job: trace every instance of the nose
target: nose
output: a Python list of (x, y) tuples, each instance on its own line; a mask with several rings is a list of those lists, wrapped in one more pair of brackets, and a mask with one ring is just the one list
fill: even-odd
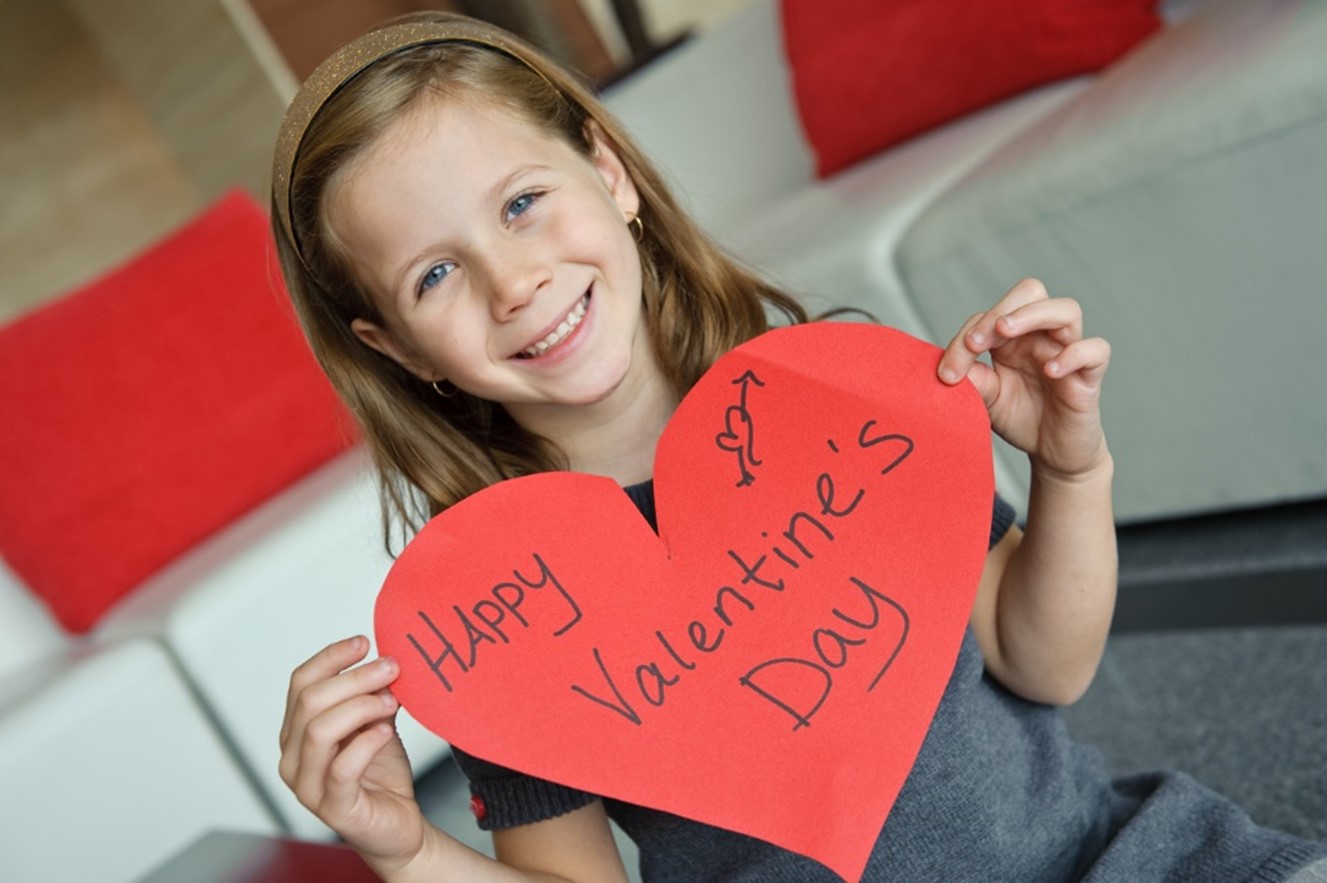
[(494, 321), (505, 321), (512, 318), (532, 302), (543, 287), (551, 281), (551, 273), (547, 264), (530, 253), (528, 249), (513, 247), (494, 254), (489, 263), (489, 304)]

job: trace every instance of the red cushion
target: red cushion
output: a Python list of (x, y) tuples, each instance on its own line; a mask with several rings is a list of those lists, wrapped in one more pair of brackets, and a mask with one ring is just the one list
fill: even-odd
[(782, 0), (783, 32), (797, 106), (806, 136), (816, 154), (818, 175), (824, 177), (864, 157), (966, 113), (1038, 85), (1103, 68), (1161, 26), (1153, 0)]
[(0, 330), (0, 553), (69, 631), (81, 632), (91, 628), (108, 608), (163, 565), (354, 442), (350, 422), (305, 344), (279, 281), (265, 213), (251, 197), (237, 191), (127, 265)]

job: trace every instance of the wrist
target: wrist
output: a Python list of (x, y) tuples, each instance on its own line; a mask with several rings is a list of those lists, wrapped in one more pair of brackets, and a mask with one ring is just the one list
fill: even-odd
[(1049, 465), (1036, 457), (1030, 457), (1032, 482), (1047, 487), (1069, 489), (1081, 487), (1109, 486), (1113, 482), (1114, 466), (1113, 458), (1103, 441), (1099, 450), (1081, 469), (1065, 470)]
[(383, 857), (363, 856), (366, 863), (381, 879), (390, 883), (408, 883), (415, 880), (431, 880), (436, 878), (437, 858), (445, 849), (445, 840), (450, 838), (445, 833), (433, 825), (425, 822), (420, 847), (412, 856)]

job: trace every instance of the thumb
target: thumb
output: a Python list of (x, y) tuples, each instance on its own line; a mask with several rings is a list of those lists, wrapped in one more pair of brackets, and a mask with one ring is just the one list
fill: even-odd
[(974, 361), (968, 370), (967, 378), (973, 385), (981, 396), (985, 405), (989, 409), (993, 406), (998, 398), (1000, 386), (999, 379), (995, 371), (984, 362)]

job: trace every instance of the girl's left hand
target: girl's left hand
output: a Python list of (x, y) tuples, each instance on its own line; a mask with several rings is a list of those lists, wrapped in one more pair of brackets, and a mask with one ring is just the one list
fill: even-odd
[[(989, 412), (993, 429), (1004, 439), (1028, 454), (1037, 468), (1068, 479), (1084, 475), (1110, 462), (1099, 413), (1100, 388), (1110, 359), (1110, 346), (1103, 338), (1083, 338), (1082, 310), (1076, 300), (1049, 297), (1043, 284), (1034, 279), (1025, 279), (1013, 287), (991, 310), (970, 317), (945, 350), (937, 369), (942, 382), (953, 385), (968, 376), (980, 393)], [(983, 353), (990, 353), (991, 367), (977, 360)]]

